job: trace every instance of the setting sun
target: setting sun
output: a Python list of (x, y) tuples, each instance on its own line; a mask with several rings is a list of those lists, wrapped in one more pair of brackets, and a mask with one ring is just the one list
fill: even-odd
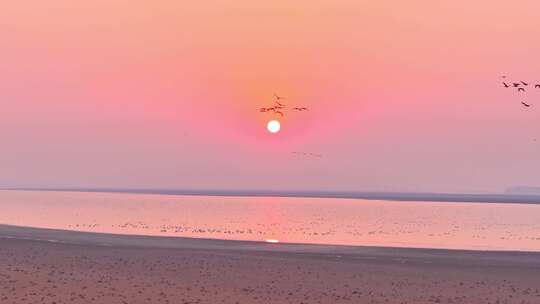
[(272, 133), (276, 133), (280, 131), (280, 125), (279, 121), (275, 120), (273, 120), (268, 122), (267, 127), (268, 131)]

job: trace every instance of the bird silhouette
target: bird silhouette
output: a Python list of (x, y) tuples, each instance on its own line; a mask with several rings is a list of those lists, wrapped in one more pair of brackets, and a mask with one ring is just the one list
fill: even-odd
[(503, 82), (503, 84), (505, 88), (509, 88), (510, 87), (507, 83)]
[(521, 104), (526, 107), (531, 107), (531, 105), (526, 103), (522, 101)]
[(282, 97), (278, 95), (275, 93), (274, 94), (274, 98), (275, 97), (277, 101), (278, 99), (278, 101), (282, 99), (287, 99), (284, 97)]
[(520, 81), (523, 85), (528, 86), (528, 83), (524, 82), (525, 81)]
[(540, 84), (536, 84), (535, 87), (536, 88), (540, 88)]
[(520, 87), (519, 89), (518, 87), (518, 91), (525, 92), (525, 89)]
[(302, 156), (309, 157), (322, 158), (323, 156), (322, 154), (309, 152), (291, 152), (294, 154), (300, 155)]
[(513, 83), (514, 88), (515, 87), (519, 87), (520, 85), (520, 83)]
[[(275, 93), (274, 94), (275, 99), (274, 102), (274, 106), (266, 108), (262, 107), (261, 109), (260, 107), (260, 112), (269, 112), (271, 111), (278, 115), (284, 116), (285, 111), (289, 109), (299, 111), (308, 111), (310, 110), (306, 107), (300, 107), (288, 108), (285, 104), (280, 101), (287, 98), (280, 96)], [(509, 85), (505, 83), (504, 83), (506, 87), (509, 87)]]

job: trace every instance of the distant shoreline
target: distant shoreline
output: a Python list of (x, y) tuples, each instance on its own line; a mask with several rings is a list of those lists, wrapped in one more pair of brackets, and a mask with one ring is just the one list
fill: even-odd
[(540, 195), (524, 194), (468, 194), (434, 193), (379, 192), (349, 192), (327, 191), (284, 191), (262, 190), (197, 190), (175, 189), (140, 189), (118, 188), (4, 188), (0, 190), (32, 191), (71, 192), (84, 192), (117, 193), (169, 195), (210, 196), (219, 196), (258, 197), (281, 197), (304, 198), (327, 198), (400, 201), (443, 202), (470, 203), (495, 203), (518, 204), (540, 204)]

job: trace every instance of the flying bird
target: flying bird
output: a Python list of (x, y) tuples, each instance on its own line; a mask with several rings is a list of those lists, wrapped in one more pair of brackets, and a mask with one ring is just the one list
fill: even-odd
[(285, 105), (276, 100), (275, 102), (280, 108), (284, 108), (285, 106)]
[(514, 88), (515, 87), (519, 87), (520, 85), (520, 83), (513, 83)]
[(531, 107), (531, 105), (526, 103), (522, 101), (521, 104), (526, 107)]
[(291, 152), (294, 154), (301, 155), (307, 157), (311, 157), (322, 158), (323, 156), (322, 154), (307, 152)]
[(510, 87), (507, 83), (503, 82), (503, 84), (505, 88), (509, 88)]
[(518, 91), (525, 92), (525, 89), (520, 87), (519, 89), (518, 87)]
[(523, 85), (528, 86), (528, 83), (524, 82), (525, 81), (520, 81)]
[(278, 99), (278, 101), (282, 99), (287, 99), (284, 97), (282, 97), (278, 95), (275, 93), (274, 94), (274, 98), (275, 97), (277, 101)]
[(540, 84), (536, 84), (535, 87), (536, 88), (540, 88)]
[(284, 109), (285, 107), (286, 106), (276, 101), (276, 105), (274, 107), (277, 109)]
[[(269, 112), (271, 111), (278, 115), (280, 115), (283, 117), (285, 116), (285, 112), (289, 109), (285, 104), (280, 101), (283, 99), (287, 99), (274, 93), (275, 100), (274, 101), (274, 106), (270, 107), (264, 107), (260, 108), (260, 112)], [(302, 111), (308, 111), (310, 110), (306, 107), (293, 107), (295, 108), (291, 108), (291, 110)]]

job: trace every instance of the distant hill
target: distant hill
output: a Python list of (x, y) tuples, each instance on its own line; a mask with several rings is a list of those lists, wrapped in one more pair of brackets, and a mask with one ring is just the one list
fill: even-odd
[(505, 192), (507, 194), (512, 194), (531, 195), (540, 195), (540, 187), (520, 186), (516, 187), (512, 187), (508, 188)]

